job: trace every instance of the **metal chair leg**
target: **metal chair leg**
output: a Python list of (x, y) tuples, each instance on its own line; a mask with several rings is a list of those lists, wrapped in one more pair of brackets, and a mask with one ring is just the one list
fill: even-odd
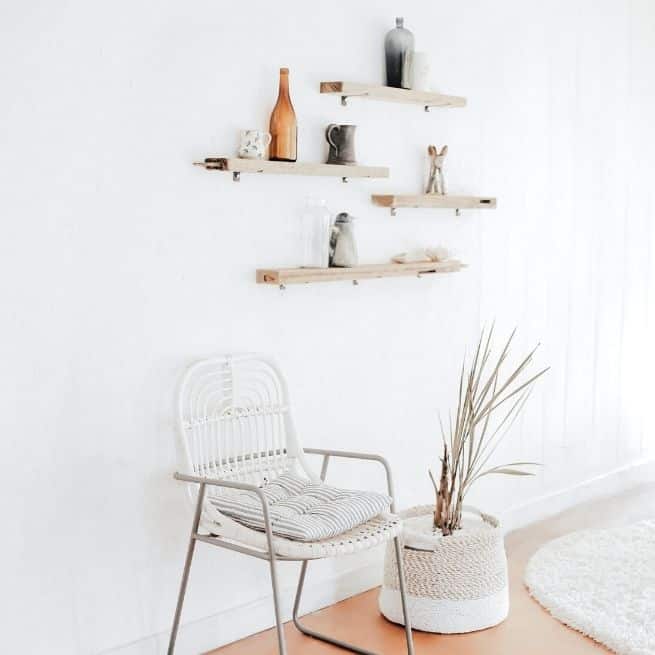
[(205, 485), (204, 483), (199, 486), (198, 498), (191, 531), (179, 593), (168, 647), (167, 655), (173, 655), (180, 621), (182, 608), (186, 591), (190, 569), (194, 553), (196, 542), (196, 537), (199, 525), (205, 492)]
[[(373, 652), (317, 632), (303, 625), (298, 618), (299, 607), (307, 571), (308, 561), (304, 561), (302, 564), (292, 615), (294, 624), (298, 630), (304, 634), (349, 651), (361, 655), (378, 655)], [(414, 655), (414, 650), (410, 619), (407, 609), (405, 595), (404, 575), (402, 572), (402, 561), (398, 559), (401, 568), (399, 569), (401, 584), (401, 594), (405, 623), (405, 627), (408, 655)], [(400, 553), (399, 541), (396, 538), (396, 556), (398, 557)]]
[(279, 594), (279, 588), (277, 576), (277, 562), (273, 540), (273, 536), (268, 508), (265, 500), (262, 495), (262, 506), (264, 515), (265, 531), (267, 539), (268, 550), (271, 581), (272, 586), (277, 635), (278, 647), (279, 655), (287, 655), (286, 642), (284, 632), (284, 626), (281, 616), (281, 606)]
[(276, 559), (273, 549), (269, 547), (270, 557), (269, 561), (270, 567), (271, 582), (273, 591), (274, 608), (275, 614), (279, 655), (286, 655), (287, 652), (284, 631), (284, 625), (282, 621), (279, 592), (276, 569)]
[(413, 638), (411, 626), (411, 619), (408, 611), (406, 594), (406, 590), (403, 561), (402, 556), (402, 546), (400, 542), (400, 538), (398, 536), (394, 538), (395, 553), (398, 570), (399, 584), (399, 591), (401, 598), (405, 628), (408, 655), (414, 655), (414, 651)]
[(297, 629), (304, 634), (325, 642), (331, 644), (360, 655), (376, 655), (376, 653), (358, 647), (342, 641), (317, 632), (304, 626), (298, 619), (298, 612), (308, 564), (308, 561), (303, 561), (293, 609), (293, 621)]

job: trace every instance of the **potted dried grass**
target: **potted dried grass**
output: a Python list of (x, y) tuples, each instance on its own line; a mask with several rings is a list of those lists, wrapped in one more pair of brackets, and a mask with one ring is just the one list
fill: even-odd
[[(400, 514), (404, 520), (403, 538), (404, 542), (403, 558), (407, 585), (407, 595), (413, 627), (429, 632), (450, 633), (468, 632), (494, 626), (505, 619), (509, 609), (507, 566), (503, 537), (498, 520), (464, 504), (465, 496), (476, 481), (490, 475), (528, 476), (533, 474), (529, 469), (535, 462), (512, 462), (501, 465), (491, 465), (492, 457), (523, 408), (536, 382), (547, 369), (530, 376), (528, 372), (536, 347), (509, 373), (505, 370), (515, 332), (511, 334), (498, 357), (492, 360), (493, 325), (488, 332), (483, 330), (473, 358), (467, 369), (466, 359), (460, 373), (457, 409), (454, 419), (451, 414), (447, 430), (440, 421), (442, 441), (439, 476), (429, 473), (436, 495), (435, 504), (412, 508)], [(388, 549), (385, 560), (384, 581), (379, 600), (381, 613), (392, 622), (403, 623), (395, 559)]]

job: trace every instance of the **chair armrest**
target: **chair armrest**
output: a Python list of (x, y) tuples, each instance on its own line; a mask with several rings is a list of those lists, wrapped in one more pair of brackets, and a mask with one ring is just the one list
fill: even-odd
[(309, 454), (324, 455), (323, 464), (321, 474), (321, 479), (325, 480), (329, 458), (334, 457), (367, 461), (374, 461), (380, 463), (385, 470), (387, 483), (388, 493), (392, 500), (390, 508), (393, 513), (395, 510), (395, 501), (393, 485), (393, 480), (390, 466), (387, 460), (380, 455), (375, 454), (315, 448), (303, 448), (304, 453)]
[(261, 492), (261, 488), (255, 485), (227, 480), (223, 480), (219, 478), (211, 478), (191, 475), (175, 472), (174, 478), (182, 481), (221, 487), (257, 492)]
[(338, 457), (365, 460), (373, 460), (388, 464), (385, 459), (385, 458), (380, 455), (375, 454), (346, 451), (318, 448), (303, 448), (304, 452), (308, 454), (313, 454), (326, 455)]
[(182, 481), (200, 484), (200, 492), (198, 496), (197, 515), (199, 517), (204, 497), (205, 485), (249, 491), (254, 492), (258, 497), (262, 505), (264, 520), (265, 530), (269, 544), (269, 551), (272, 552), (272, 531), (269, 512), (268, 502), (261, 487), (251, 484), (214, 478), (195, 476), (176, 472), (173, 478)]

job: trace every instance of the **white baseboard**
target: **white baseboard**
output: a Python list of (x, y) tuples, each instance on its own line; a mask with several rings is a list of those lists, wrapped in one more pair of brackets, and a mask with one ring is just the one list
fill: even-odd
[[(197, 655), (269, 628), (274, 625), (272, 596), (268, 596), (249, 603), (245, 604), (206, 618), (184, 624), (180, 627), (176, 645), (176, 655)], [(312, 612), (368, 590), (380, 585), (382, 580), (382, 549), (376, 548), (373, 561), (355, 569), (341, 574), (335, 578), (312, 584), (310, 576), (303, 592), (302, 609), (303, 614)], [(102, 655), (160, 655), (165, 652), (169, 633), (160, 633), (120, 647), (103, 652)], [(295, 589), (283, 587), (280, 591), (283, 607), (283, 621), (290, 620)]]
[(655, 459), (646, 459), (621, 467), (571, 486), (559, 491), (535, 498), (509, 509), (501, 514), (501, 520), (505, 533), (520, 528), (534, 522), (548, 518), (574, 506), (595, 499), (618, 494), (643, 483), (655, 481)]
[[(655, 459), (649, 459), (619, 468), (552, 494), (544, 495), (512, 508), (502, 514), (502, 522), (506, 532), (557, 514), (573, 506), (593, 499), (616, 494), (643, 483), (655, 481)], [(206, 618), (181, 625), (175, 655), (197, 655), (273, 626), (272, 597), (265, 597)], [(373, 588), (380, 585), (382, 575), (381, 552), (378, 548), (374, 560), (330, 580), (312, 584), (310, 578), (303, 594), (303, 613), (312, 612)], [(169, 633), (160, 633), (127, 645), (107, 651), (101, 655), (160, 655), (165, 652)], [(281, 589), (284, 621), (290, 620), (294, 589)]]

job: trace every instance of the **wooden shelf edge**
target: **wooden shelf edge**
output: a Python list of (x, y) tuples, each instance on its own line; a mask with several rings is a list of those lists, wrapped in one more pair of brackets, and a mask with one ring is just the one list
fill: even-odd
[(371, 199), (375, 205), (389, 208), (393, 210), (399, 208), (438, 208), (463, 209), (495, 209), (497, 205), (497, 198), (488, 196), (476, 196), (425, 194), (407, 195), (391, 194), (372, 194)]
[(405, 264), (399, 264), (391, 263), (361, 266), (350, 268), (290, 268), (258, 269), (256, 273), (256, 283), (280, 286), (291, 284), (338, 281), (356, 281), (364, 279), (407, 276), (418, 276), (430, 274), (458, 272), (467, 266), (456, 259), (443, 262), (413, 262)]
[(340, 95), (342, 99), (342, 104), (346, 105), (346, 99), (350, 97), (363, 97), (376, 100), (421, 105), (427, 110), (431, 107), (464, 107), (467, 102), (466, 98), (433, 92), (419, 91), (379, 85), (365, 84), (342, 81), (325, 81), (320, 83), (320, 93)]
[(227, 172), (232, 172), (236, 180), (241, 173), (277, 174), (334, 177), (347, 178), (389, 178), (389, 167), (354, 165), (344, 165), (302, 162), (285, 162), (265, 160), (218, 157), (207, 157), (203, 161), (193, 162), (197, 166), (203, 167), (207, 170), (211, 170)]

